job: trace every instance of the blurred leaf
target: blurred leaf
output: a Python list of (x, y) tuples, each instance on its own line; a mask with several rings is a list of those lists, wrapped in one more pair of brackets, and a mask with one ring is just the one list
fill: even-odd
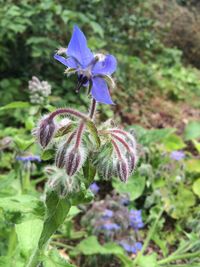
[(16, 101), (17, 102), (13, 102), (6, 105), (2, 107), (0, 107), (0, 111), (1, 111), (9, 109), (20, 108), (25, 108), (30, 107), (30, 104), (28, 102)]
[(112, 183), (113, 183), (113, 186), (117, 192), (122, 194), (124, 193), (129, 194), (130, 198), (131, 202), (132, 201), (140, 197), (142, 194), (144, 190), (145, 186), (145, 177), (139, 176), (135, 174), (132, 174), (129, 178), (128, 182), (127, 183), (123, 183), (120, 181), (115, 179)]
[(200, 142), (196, 141), (197, 140), (192, 140), (193, 143), (197, 151), (200, 153)]
[(24, 138), (17, 136), (15, 136), (14, 139), (14, 141), (19, 150), (23, 150), (24, 151), (28, 148), (33, 144), (34, 144), (35, 140), (34, 138), (29, 138), (29, 140), (25, 140)]
[(196, 139), (200, 137), (200, 122), (194, 121), (192, 121), (188, 123), (186, 127), (184, 132), (184, 136), (185, 140), (189, 140)]
[(198, 178), (193, 184), (192, 188), (195, 194), (198, 195), (199, 199), (200, 197), (200, 178)]
[(44, 267), (75, 267), (75, 265), (73, 265), (67, 262), (64, 258), (60, 256), (57, 250), (53, 249), (51, 250), (50, 251), (47, 256), (43, 256), (43, 261)]
[(169, 151), (179, 150), (185, 147), (186, 146), (184, 142), (182, 141), (181, 137), (180, 137), (175, 134), (172, 134), (168, 136), (163, 142), (163, 143), (165, 147), (166, 151), (167, 151), (171, 152)]
[(138, 263), (140, 267), (159, 267), (159, 264), (157, 262), (156, 257), (157, 259), (157, 255), (158, 254), (154, 253), (153, 254), (145, 256), (143, 256), (139, 259)]
[(188, 160), (185, 162), (186, 166), (186, 171), (190, 172), (199, 173), (200, 171), (200, 160), (198, 159), (192, 159)]
[(34, 219), (32, 220), (28, 220), (19, 224), (16, 224), (15, 227), (21, 252), (27, 259), (32, 252), (32, 251), (36, 249), (38, 242), (42, 229), (43, 225), (43, 221), (38, 219)]

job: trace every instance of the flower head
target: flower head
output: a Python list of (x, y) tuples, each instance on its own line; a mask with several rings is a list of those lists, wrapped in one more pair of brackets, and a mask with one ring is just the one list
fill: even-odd
[(133, 229), (137, 230), (143, 227), (144, 225), (143, 223), (141, 214), (141, 210), (130, 210), (129, 216), (130, 224)]
[(64, 65), (69, 69), (78, 74), (78, 83), (76, 91), (79, 91), (82, 86), (86, 86), (91, 85), (91, 94), (94, 99), (98, 102), (106, 104), (113, 104), (112, 100), (109, 93), (108, 86), (104, 78), (108, 78), (111, 82), (112, 80), (111, 76), (115, 71), (117, 66), (117, 62), (114, 56), (108, 55), (103, 56), (98, 54), (93, 54), (87, 45), (87, 41), (85, 36), (78, 26), (74, 26), (73, 33), (70, 41), (66, 51), (67, 58), (59, 55), (58, 53), (54, 55), (54, 58), (60, 62)]
[(170, 155), (170, 157), (172, 160), (179, 161), (185, 158), (185, 153), (182, 151), (172, 151)]

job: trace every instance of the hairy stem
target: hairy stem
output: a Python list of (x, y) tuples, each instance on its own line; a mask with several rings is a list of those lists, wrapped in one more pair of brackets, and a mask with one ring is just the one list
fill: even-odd
[(196, 257), (199, 257), (200, 255), (200, 251), (195, 251), (197, 252), (189, 253), (184, 253), (186, 254), (172, 256), (172, 255), (164, 259), (159, 261), (158, 263), (160, 264), (164, 264), (178, 260), (188, 259)]
[(81, 121), (76, 133), (76, 137), (75, 148), (76, 150), (78, 148), (81, 142), (82, 136), (85, 126), (84, 121)]
[(92, 100), (89, 112), (89, 116), (92, 120), (93, 119), (95, 114), (97, 103), (95, 99), (92, 99)]
[(87, 115), (84, 114), (78, 111), (71, 108), (62, 108), (58, 109), (53, 112), (49, 115), (49, 119), (53, 119), (54, 117), (59, 115), (64, 114), (66, 113), (79, 118), (85, 120), (89, 119), (88, 118)]

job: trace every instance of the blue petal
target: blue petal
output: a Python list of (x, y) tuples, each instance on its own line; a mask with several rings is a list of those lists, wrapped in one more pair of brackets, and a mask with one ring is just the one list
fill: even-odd
[(77, 68), (77, 64), (75, 60), (76, 59), (71, 58), (73, 57), (67, 58), (67, 59), (62, 56), (61, 56), (57, 54), (56, 55), (55, 53), (54, 58), (66, 66), (71, 68), (75, 68), (75, 69)]
[(117, 62), (115, 57), (111, 55), (107, 55), (104, 61), (100, 61), (96, 63), (92, 70), (93, 74), (112, 75), (111, 74), (116, 71), (117, 66)]
[(93, 55), (89, 48), (87, 46), (87, 42), (86, 38), (83, 33), (78, 27), (79, 26), (74, 26), (73, 33), (67, 49), (67, 55), (73, 57), (77, 59), (78, 61), (82, 66), (82, 67), (86, 67), (92, 60), (94, 56)]
[(92, 79), (92, 86), (91, 93), (94, 99), (98, 102), (100, 102), (106, 104), (114, 104), (110, 96), (110, 94), (106, 83), (104, 79), (97, 77), (96, 77)]

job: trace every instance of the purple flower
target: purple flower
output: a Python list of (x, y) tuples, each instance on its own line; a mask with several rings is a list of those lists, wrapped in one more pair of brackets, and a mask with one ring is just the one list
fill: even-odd
[(18, 156), (17, 155), (16, 160), (21, 161), (25, 163), (27, 162), (31, 162), (36, 161), (37, 162), (41, 162), (41, 160), (40, 156), (34, 155), (31, 155), (27, 156)]
[(125, 240), (120, 241), (119, 243), (124, 249), (126, 251), (129, 253), (133, 253), (135, 254), (142, 249), (142, 243), (138, 242), (131, 244)]
[(89, 186), (90, 190), (94, 193), (92, 194), (97, 194), (100, 188), (95, 182), (93, 183)]
[(142, 220), (141, 211), (142, 210), (130, 210), (129, 217), (130, 222), (130, 226), (136, 230), (137, 230), (143, 227), (144, 225)]
[(113, 211), (109, 209), (105, 209), (103, 215), (104, 220), (105, 219), (110, 218), (113, 216)]
[(118, 224), (114, 223), (107, 221), (109, 222), (107, 222), (103, 225), (100, 226), (100, 229), (105, 230), (111, 231), (114, 230), (119, 230), (120, 228), (120, 226)]
[(114, 56), (110, 55), (94, 55), (91, 51), (87, 46), (87, 42), (86, 38), (83, 33), (78, 26), (74, 26), (73, 33), (66, 52), (67, 58), (64, 57), (57, 54), (54, 55), (54, 58), (63, 64), (67, 67), (74, 70), (78, 75), (78, 85), (75, 91), (79, 91), (82, 86), (86, 86), (91, 85), (91, 93), (93, 98), (98, 102), (106, 104), (113, 104), (112, 100), (109, 93), (108, 86), (104, 78), (106, 77), (112, 81), (111, 75), (115, 72), (117, 66), (117, 62)]
[(170, 158), (173, 160), (179, 161), (185, 158), (185, 153), (182, 151), (172, 151), (170, 155)]

